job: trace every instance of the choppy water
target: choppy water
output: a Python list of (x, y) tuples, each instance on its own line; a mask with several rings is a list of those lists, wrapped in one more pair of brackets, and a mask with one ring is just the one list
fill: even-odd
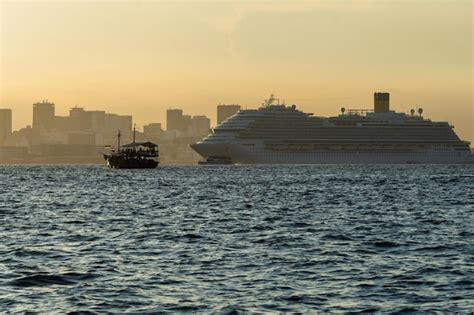
[(151, 171), (112, 170), (101, 167), (46, 167), (36, 166), (0, 167), (0, 311), (70, 312), (75, 311), (106, 312), (221, 312), (360, 312), (474, 311), (474, 166), (402, 166), (185, 167), (164, 167)]

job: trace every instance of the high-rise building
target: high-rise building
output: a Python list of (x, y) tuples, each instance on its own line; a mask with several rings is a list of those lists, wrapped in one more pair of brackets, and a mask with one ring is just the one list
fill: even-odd
[(102, 132), (105, 128), (105, 117), (106, 115), (105, 111), (87, 111), (89, 122), (90, 120), (90, 127), (92, 131), (97, 132)]
[(5, 143), (7, 138), (11, 135), (12, 131), (12, 113), (11, 109), (0, 109), (0, 145), (4, 145)]
[(149, 124), (144, 126), (144, 132), (145, 136), (149, 137), (158, 136), (162, 135), (164, 131), (163, 130), (161, 124), (162, 123), (151, 123)]
[(385, 93), (377, 92), (375, 93), (374, 94), (374, 111), (377, 113), (385, 112), (389, 112), (390, 110), (389, 102), (390, 98), (390, 93)]
[(71, 130), (90, 130), (91, 128), (91, 122), (89, 118), (88, 112), (82, 108), (77, 106), (70, 109), (69, 114), (71, 126)]
[(105, 111), (88, 111), (83, 108), (77, 106), (70, 109), (71, 130), (82, 131), (86, 131), (103, 132), (105, 128), (105, 118), (106, 114)]
[(121, 133), (125, 135), (133, 133), (132, 132), (132, 116), (128, 115), (124, 115), (110, 114), (106, 113), (104, 119), (105, 132), (111, 134), (115, 135), (120, 130)]
[(232, 116), (238, 112), (241, 108), (241, 106), (239, 105), (218, 105), (217, 108), (217, 123), (218, 125), (228, 118)]
[(192, 121), (192, 135), (195, 136), (201, 136), (209, 134), (210, 128), (210, 119), (203, 115), (199, 115), (201, 116), (193, 116)]
[(47, 101), (44, 101), (33, 104), (33, 127), (36, 131), (47, 130), (45, 131), (51, 130), (55, 128), (55, 107), (54, 103), (51, 103)]
[(183, 131), (183, 111), (180, 109), (170, 109), (168, 110), (167, 111), (167, 122), (166, 120), (167, 126), (167, 131)]
[(182, 123), (180, 131), (185, 134), (189, 136), (192, 132), (193, 123), (192, 125), (192, 119), (190, 115), (183, 115), (182, 118)]

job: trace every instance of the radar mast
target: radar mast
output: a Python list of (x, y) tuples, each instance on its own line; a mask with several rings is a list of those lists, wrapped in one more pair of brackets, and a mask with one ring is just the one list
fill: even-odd
[(263, 107), (267, 107), (270, 106), (275, 105), (274, 103), (276, 102), (276, 105), (279, 105), (279, 99), (275, 98), (274, 94), (271, 94), (269, 98), (264, 100), (264, 103), (262, 103)]

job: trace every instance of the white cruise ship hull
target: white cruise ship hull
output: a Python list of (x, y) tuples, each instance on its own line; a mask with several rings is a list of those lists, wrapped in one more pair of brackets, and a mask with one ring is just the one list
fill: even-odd
[(235, 163), (242, 164), (460, 164), (469, 163), (469, 157), (456, 156), (449, 153), (432, 153), (428, 152), (412, 153), (368, 153), (352, 152), (336, 153), (332, 152), (298, 153), (291, 154), (291, 156), (285, 156), (285, 154), (274, 154), (271, 152), (261, 154), (264, 156), (255, 156), (242, 154), (234, 159)]
[(198, 143), (193, 145), (193, 149), (205, 158), (218, 156), (230, 158), (233, 163), (238, 164), (462, 164), (474, 162), (474, 160), (470, 152), (458, 152), (454, 151), (442, 152), (433, 151), (417, 152), (324, 152), (312, 151), (292, 152), (272, 150), (267, 149), (263, 146), (256, 145), (252, 147), (247, 147), (240, 144), (200, 144)]

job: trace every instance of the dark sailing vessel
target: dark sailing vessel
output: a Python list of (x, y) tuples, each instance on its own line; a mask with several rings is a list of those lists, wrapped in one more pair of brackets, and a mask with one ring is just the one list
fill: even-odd
[(120, 146), (120, 137), (121, 139), (120, 130), (118, 133), (118, 141), (117, 148), (109, 154), (103, 154), (104, 158), (110, 168), (123, 169), (141, 169), (156, 168), (159, 163), (158, 159), (159, 155), (158, 145), (150, 142), (135, 142), (135, 129), (134, 127), (133, 136), (133, 142), (125, 145)]

